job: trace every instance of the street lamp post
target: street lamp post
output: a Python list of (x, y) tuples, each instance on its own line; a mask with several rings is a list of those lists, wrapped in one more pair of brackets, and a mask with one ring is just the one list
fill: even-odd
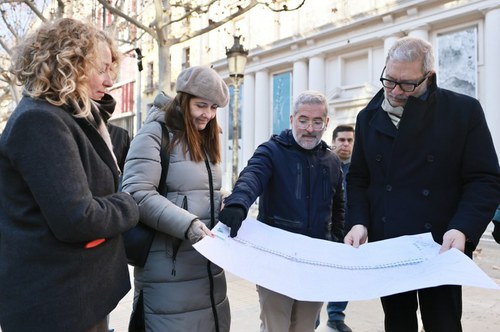
[(234, 86), (234, 100), (232, 112), (233, 118), (233, 127), (232, 167), (232, 187), (235, 184), (238, 176), (238, 146), (239, 132), (238, 109), (239, 87), (243, 80), (245, 64), (246, 65), (248, 50), (245, 50), (240, 43), (241, 36), (234, 36), (234, 43), (230, 49), (226, 48), (226, 54), (228, 62), (228, 67), (229, 75), (232, 81), (232, 85)]

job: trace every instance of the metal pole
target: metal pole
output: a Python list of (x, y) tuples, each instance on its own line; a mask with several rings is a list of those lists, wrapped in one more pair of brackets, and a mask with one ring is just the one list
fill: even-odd
[(136, 116), (134, 136), (138, 131), (141, 127), (142, 123), (142, 83), (141, 72), (137, 70), (136, 79), (137, 85), (135, 94), (136, 100), (135, 110)]
[(235, 76), (234, 81), (234, 101), (232, 113), (233, 115), (233, 131), (232, 164), (232, 187), (234, 187), (238, 177), (238, 148), (239, 134), (238, 111), (239, 86), (239, 78)]
[[(137, 59), (137, 63), (138, 69), (136, 75), (136, 83), (135, 99), (136, 103), (135, 108), (135, 125), (133, 125), (134, 128), (133, 135), (134, 138), (137, 133), (142, 125), (142, 77), (143, 65), (142, 60), (144, 57), (141, 50), (142, 43), (142, 39), (137, 39), (137, 30), (135, 30), (134, 39), (135, 37), (135, 50)], [(135, 3), (134, 13), (138, 13), (138, 8), (142, 8), (142, 0), (136, 0)]]
[(142, 124), (142, 78), (141, 74), (143, 67), (142, 61), (143, 57), (140, 47), (135, 48), (137, 59), (138, 70), (136, 76), (137, 87), (135, 95), (136, 99), (136, 110), (135, 114), (136, 116), (134, 136), (136, 135)]

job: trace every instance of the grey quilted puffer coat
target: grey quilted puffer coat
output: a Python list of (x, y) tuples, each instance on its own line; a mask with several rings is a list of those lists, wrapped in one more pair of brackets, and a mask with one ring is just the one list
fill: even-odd
[[(161, 171), (160, 155), (159, 151), (162, 131), (160, 122), (164, 122), (164, 113), (153, 107), (149, 113), (144, 125), (133, 140), (125, 163), (123, 183), (123, 190), (131, 193), (139, 206), (141, 221), (158, 230), (144, 268), (134, 268), (134, 310), (141, 309), (137, 307), (139, 295), (142, 291), (146, 331), (158, 332), (167, 331), (194, 331), (230, 331), (230, 309), (226, 292), (227, 288), (224, 271), (210, 262), (193, 248), (185, 234), (192, 221), (197, 217), (211, 229), (211, 208), (209, 174), (205, 162), (192, 162), (188, 155), (184, 157), (181, 146), (177, 145), (170, 154), (170, 163), (166, 179), (168, 191), (166, 199), (157, 192)], [(221, 204), (221, 172), (220, 165), (209, 164), (214, 192), (215, 221), (217, 219)]]

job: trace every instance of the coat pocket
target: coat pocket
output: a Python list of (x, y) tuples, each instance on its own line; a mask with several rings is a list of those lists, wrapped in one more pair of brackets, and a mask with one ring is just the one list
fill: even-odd
[[(174, 276), (176, 275), (176, 262), (177, 254), (182, 244), (183, 240), (175, 237), (169, 236), (167, 236), (166, 243), (166, 247), (167, 255), (172, 258), (172, 266), (171, 275)], [(183, 195), (185, 196), (179, 196), (179, 198), (182, 197), (180, 207), (187, 211), (188, 209), (188, 203), (187, 196)]]

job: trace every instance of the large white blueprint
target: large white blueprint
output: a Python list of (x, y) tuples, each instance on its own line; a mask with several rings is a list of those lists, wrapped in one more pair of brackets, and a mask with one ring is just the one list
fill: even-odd
[(315, 239), (274, 228), (252, 219), (245, 219), (236, 238), (229, 238), (229, 230), (223, 223), (218, 223), (213, 230), (215, 238), (206, 237), (194, 245), (197, 250), (211, 261), (241, 278), (296, 299), (306, 301), (342, 301), (365, 300), (410, 290), (448, 284), (463, 285), (495, 289), (500, 289), (498, 285), (491, 279), (471, 260), (459, 250), (451, 249), (439, 255), (440, 245), (434, 242), (430, 233), (403, 237), (365, 244), (356, 249), (348, 245)]

